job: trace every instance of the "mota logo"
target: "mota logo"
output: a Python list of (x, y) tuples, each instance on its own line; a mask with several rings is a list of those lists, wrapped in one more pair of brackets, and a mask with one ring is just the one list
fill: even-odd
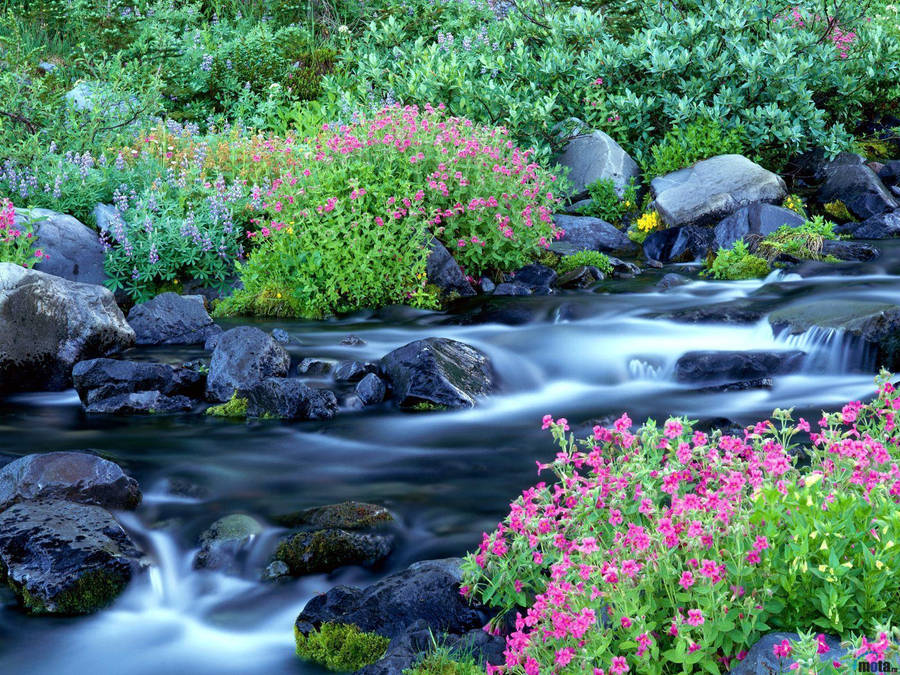
[(888, 661), (876, 661), (872, 662), (862, 661), (857, 663), (857, 672), (874, 673), (895, 673), (900, 672), (900, 668), (896, 665)]

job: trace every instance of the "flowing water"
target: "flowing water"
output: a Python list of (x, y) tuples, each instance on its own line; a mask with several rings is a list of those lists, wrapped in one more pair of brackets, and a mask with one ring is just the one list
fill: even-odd
[[(348, 411), (325, 423), (244, 423), (194, 416), (113, 419), (84, 416), (74, 392), (20, 395), (0, 402), (0, 464), (35, 451), (90, 449), (117, 462), (140, 481), (145, 497), (137, 512), (120, 517), (154, 563), (111, 608), (95, 616), (75, 619), (31, 618), (19, 612), (9, 596), (0, 595), (0, 673), (126, 675), (324, 672), (293, 657), (292, 622), (308, 598), (339, 583), (366, 584), (421, 559), (461, 555), (503, 516), (508, 502), (537, 478), (535, 462), (555, 455), (549, 434), (540, 431), (540, 419), (546, 412), (582, 424), (628, 411), (634, 420), (677, 414), (747, 423), (767, 416), (774, 407), (794, 407), (808, 415), (872, 393), (875, 364), (839, 331), (813, 330), (798, 336), (775, 336), (765, 319), (752, 324), (678, 323), (658, 316), (674, 310), (749, 299), (771, 308), (807, 300), (894, 302), (900, 288), (900, 248), (888, 242), (874, 264), (837, 266), (825, 276), (774, 275), (763, 281), (718, 283), (698, 281), (663, 292), (654, 287), (662, 273), (649, 271), (632, 282), (607, 282), (592, 290), (550, 296), (479, 301), (448, 315), (395, 308), (336, 321), (259, 323), (264, 329), (283, 328), (291, 335), (293, 357), (376, 359), (395, 347), (425, 336), (444, 336), (470, 343), (491, 356), (504, 390), (469, 411), (403, 414), (387, 405)], [(265, 517), (349, 499), (385, 504), (398, 516), (401, 526), (394, 554), (376, 570), (347, 569), (275, 585), (255, 580), (280, 530), (274, 527), (261, 535), (242, 579), (191, 568), (199, 534), (217, 518), (237, 511)], [(694, 349), (799, 349), (811, 354), (802, 373), (776, 377), (772, 389), (702, 393), (673, 380), (677, 357)], [(175, 363), (203, 355), (198, 349), (136, 351), (130, 358), (155, 358)], [(347, 333), (359, 334), (367, 344), (354, 347), (339, 344)]]

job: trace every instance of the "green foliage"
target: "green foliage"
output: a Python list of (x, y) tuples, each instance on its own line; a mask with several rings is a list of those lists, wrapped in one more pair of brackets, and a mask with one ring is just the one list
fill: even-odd
[(295, 627), (296, 653), (301, 659), (318, 663), (333, 671), (348, 672), (358, 670), (378, 660), (384, 655), (390, 640), (378, 634), (362, 632), (357, 626), (349, 624), (325, 623), (308, 635), (301, 634)]
[(731, 249), (720, 248), (708, 268), (702, 274), (718, 280), (743, 280), (764, 277), (770, 272), (767, 260), (750, 253), (743, 240), (738, 240)]
[(26, 213), (17, 220), (13, 204), (6, 200), (0, 199), (0, 262), (9, 262), (29, 268), (46, 256), (40, 248), (36, 247), (37, 239), (34, 235), (35, 224), (39, 221)]
[(821, 216), (817, 216), (798, 227), (794, 228), (784, 225), (768, 235), (757, 244), (757, 254), (767, 260), (772, 261), (781, 255), (785, 255), (804, 260), (822, 260), (823, 241), (837, 239), (837, 235), (833, 232), (834, 223), (827, 221)]
[(834, 200), (823, 205), (823, 209), (826, 214), (841, 222), (852, 222), (857, 220), (841, 200)]
[(615, 187), (613, 179), (601, 179), (587, 186), (592, 203), (582, 208), (580, 212), (585, 215), (599, 218), (613, 224), (619, 222), (624, 215), (632, 212), (638, 207), (637, 192), (637, 187), (632, 179), (620, 197)]
[(481, 664), (469, 653), (459, 653), (439, 643), (432, 637), (432, 649), (424, 655), (414, 667), (403, 671), (403, 675), (484, 675), (485, 671)]
[(595, 267), (605, 274), (610, 274), (613, 269), (608, 256), (598, 251), (591, 251), (585, 250), (567, 256), (563, 256), (555, 266), (558, 273), (563, 274), (582, 266), (591, 266)]
[(247, 416), (248, 402), (247, 398), (238, 398), (236, 391), (229, 401), (225, 403), (209, 407), (206, 411), (206, 415), (229, 418), (244, 418)]
[(648, 179), (667, 174), (714, 156), (728, 154), (743, 154), (745, 147), (743, 128), (724, 129), (720, 120), (700, 119), (683, 126), (676, 126), (666, 133), (662, 140), (651, 147), (650, 156), (644, 167), (644, 172)]

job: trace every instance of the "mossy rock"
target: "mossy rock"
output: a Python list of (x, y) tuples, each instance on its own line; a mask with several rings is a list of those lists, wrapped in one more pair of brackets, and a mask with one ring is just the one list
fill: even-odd
[(387, 650), (390, 639), (375, 633), (365, 633), (352, 624), (324, 623), (317, 629), (307, 634), (301, 633), (295, 625), (294, 631), (296, 644), (296, 652), (299, 658), (319, 664), (333, 671), (346, 672), (356, 671), (381, 659)]
[(317, 507), (275, 517), (274, 521), (283, 526), (295, 528), (334, 528), (348, 530), (363, 530), (383, 526), (394, 521), (394, 516), (384, 507), (373, 504), (351, 501)]
[(247, 418), (248, 402), (247, 398), (239, 398), (235, 392), (228, 402), (212, 406), (206, 410), (206, 415), (228, 418)]
[(312, 532), (300, 532), (280, 542), (274, 555), (274, 559), (284, 562), (293, 576), (326, 572), (348, 565), (372, 565), (388, 556), (393, 546), (393, 537), (389, 536), (350, 532), (340, 529), (325, 529)]

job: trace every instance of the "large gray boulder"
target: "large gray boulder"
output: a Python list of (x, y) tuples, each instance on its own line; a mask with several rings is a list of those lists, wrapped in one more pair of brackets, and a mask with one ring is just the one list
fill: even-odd
[(142, 552), (112, 515), (102, 507), (63, 501), (20, 502), (0, 513), (0, 581), (6, 581), (27, 611), (33, 614), (59, 614), (68, 615), (87, 614), (107, 606), (123, 591), (133, 576), (141, 567)]
[(598, 251), (619, 256), (635, 256), (640, 249), (638, 245), (632, 241), (620, 230), (611, 224), (599, 218), (556, 214), (554, 218), (555, 225), (566, 232), (561, 239), (551, 243), (551, 250), (564, 255), (568, 255), (582, 251)]
[(729, 249), (733, 247), (734, 243), (750, 235), (765, 236), (784, 226), (795, 228), (804, 224), (805, 219), (794, 211), (770, 204), (762, 203), (754, 203), (739, 210), (722, 220), (714, 229), (714, 250), (721, 248)]
[(474, 407), (477, 397), (490, 393), (496, 389), (496, 378), (487, 356), (465, 343), (445, 338), (428, 338), (412, 342), (389, 353), (380, 360), (380, 372), (391, 383), (394, 397), (402, 408), (419, 406), (443, 408)]
[(426, 262), (426, 273), (428, 282), (440, 288), (445, 297), (469, 297), (477, 294), (459, 265), (444, 245), (435, 238), (431, 238), (430, 249)]
[(787, 195), (784, 181), (778, 176), (740, 155), (720, 155), (697, 163), (692, 166), (654, 179), (650, 185), (654, 198), (653, 206), (669, 227), (688, 225), (712, 225), (744, 206), (757, 202), (781, 203)]
[(221, 333), (222, 329), (214, 323), (206, 310), (202, 296), (181, 296), (175, 293), (169, 292), (159, 295), (148, 301), (134, 306), (128, 314), (128, 323), (134, 329), (138, 345), (180, 344), (178, 345), (204, 344), (209, 337)]
[(78, 283), (9, 263), (0, 263), (0, 393), (33, 390), (60, 390), (70, 386), (72, 367), (76, 362), (117, 352), (134, 344), (135, 336), (109, 290), (96, 285)]
[(283, 377), (287, 375), (290, 364), (290, 357), (283, 347), (268, 334), (255, 327), (242, 326), (226, 331), (216, 338), (207, 380), (207, 396), (210, 400), (220, 402), (228, 401), (236, 391), (248, 389), (270, 377)]
[(46, 209), (16, 209), (16, 224), (22, 224), (27, 220), (35, 220), (34, 231), (37, 240), (36, 247), (47, 256), (35, 265), (36, 270), (76, 282), (101, 285), (108, 279), (104, 269), (104, 250), (96, 233), (72, 216), (62, 214)]
[(618, 193), (622, 195), (630, 180), (639, 181), (640, 170), (636, 162), (609, 136), (600, 130), (588, 134), (577, 136), (568, 143), (561, 154), (554, 159), (557, 164), (570, 169), (568, 178), (572, 185), (570, 197), (574, 201), (585, 198), (588, 194), (587, 187), (598, 180), (612, 179)]
[(40, 499), (60, 499), (112, 509), (134, 509), (141, 502), (141, 492), (137, 482), (125, 474), (117, 464), (94, 455), (78, 452), (50, 452), (52, 453), (26, 455), (0, 468), (0, 512), (19, 502)]

